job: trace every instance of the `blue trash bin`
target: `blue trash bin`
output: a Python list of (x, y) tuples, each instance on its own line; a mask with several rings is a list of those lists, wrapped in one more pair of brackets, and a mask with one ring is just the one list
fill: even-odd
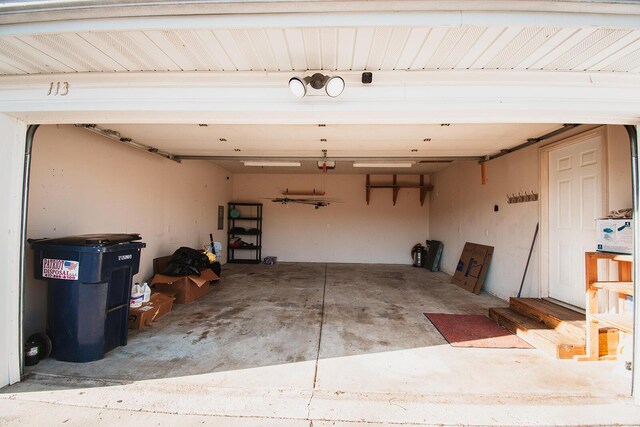
[(35, 278), (48, 280), (48, 298), (47, 331), (52, 340), (53, 354), (57, 360), (73, 362), (87, 362), (101, 359), (105, 353), (117, 347), (126, 345), (128, 336), (128, 319), (132, 279), (139, 270), (140, 255), (145, 243), (135, 241), (142, 238), (137, 234), (93, 234), (51, 239), (29, 240), (35, 256), (34, 269)]

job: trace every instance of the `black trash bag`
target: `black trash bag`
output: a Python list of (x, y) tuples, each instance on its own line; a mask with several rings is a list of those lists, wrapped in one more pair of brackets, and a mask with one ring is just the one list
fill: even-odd
[(186, 247), (182, 247), (176, 250), (164, 269), (159, 273), (164, 275), (171, 276), (200, 275), (200, 270), (204, 268), (210, 268), (210, 263), (208, 257), (200, 251)]

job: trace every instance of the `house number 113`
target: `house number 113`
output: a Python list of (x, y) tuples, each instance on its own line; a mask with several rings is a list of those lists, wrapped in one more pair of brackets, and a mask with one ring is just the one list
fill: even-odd
[(69, 92), (69, 83), (67, 82), (51, 82), (49, 88), (49, 92), (48, 90), (47, 96), (66, 96)]

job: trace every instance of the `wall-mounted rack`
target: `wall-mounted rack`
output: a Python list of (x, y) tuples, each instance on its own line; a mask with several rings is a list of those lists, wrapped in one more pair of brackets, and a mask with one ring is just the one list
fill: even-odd
[(522, 195), (520, 192), (516, 195), (517, 194), (510, 194), (512, 195), (507, 194), (507, 203), (511, 204), (529, 202), (537, 201), (539, 197), (537, 193), (533, 191), (530, 193), (526, 192)]
[(424, 175), (420, 175), (419, 183), (415, 184), (398, 184), (397, 175), (394, 174), (392, 184), (371, 184), (370, 175), (366, 174), (366, 201), (368, 206), (370, 202), (370, 193), (371, 189), (387, 188), (391, 188), (393, 191), (392, 195), (393, 205), (396, 205), (398, 193), (400, 188), (416, 188), (420, 189), (420, 201), (422, 207), (425, 201), (427, 192), (432, 190), (433, 186), (430, 184), (425, 184), (425, 180)]
[(324, 196), (326, 192), (322, 191), (317, 191), (315, 188), (311, 191), (291, 191), (287, 188), (283, 193), (282, 191), (282, 195), (289, 196)]

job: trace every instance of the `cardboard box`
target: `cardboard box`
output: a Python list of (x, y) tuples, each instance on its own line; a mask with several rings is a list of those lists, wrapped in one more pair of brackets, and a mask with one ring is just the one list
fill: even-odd
[(128, 325), (129, 329), (142, 329), (153, 321), (158, 319), (170, 312), (175, 298), (172, 296), (161, 293), (152, 294), (149, 302), (144, 304), (140, 307), (134, 308), (130, 308), (129, 312)]
[(484, 283), (494, 248), (493, 247), (467, 242), (464, 247), (455, 272), (453, 276), (452, 283), (457, 285), (468, 291), (476, 294), (480, 293)]
[(609, 252), (625, 254), (633, 254), (634, 245), (633, 244), (634, 236), (632, 219), (618, 219), (605, 218), (596, 220), (596, 227), (597, 251), (602, 252)]
[(168, 263), (172, 257), (171, 254), (170, 256), (166, 256), (153, 259), (153, 270), (154, 274), (157, 274), (164, 270)]
[(220, 278), (210, 269), (202, 269), (199, 276), (195, 275), (183, 276), (168, 276), (156, 274), (151, 281), (151, 285), (154, 285), (156, 290), (163, 293), (171, 294), (175, 294), (175, 304), (188, 304), (195, 300), (209, 294), (209, 283)]

